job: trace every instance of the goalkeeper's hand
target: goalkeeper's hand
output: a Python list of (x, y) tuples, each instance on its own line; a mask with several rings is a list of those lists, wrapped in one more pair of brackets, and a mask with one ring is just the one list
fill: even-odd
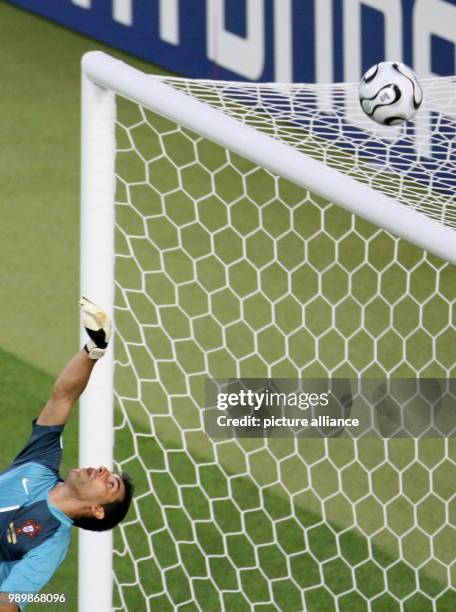
[(85, 298), (81, 296), (80, 301), (82, 323), (90, 339), (85, 348), (90, 358), (96, 360), (104, 356), (111, 336), (111, 322), (107, 314), (99, 307)]

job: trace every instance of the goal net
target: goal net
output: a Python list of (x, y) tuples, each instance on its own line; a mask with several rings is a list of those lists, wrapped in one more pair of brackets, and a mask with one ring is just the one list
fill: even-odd
[(413, 378), (452, 379), (455, 366), (456, 231), (455, 177), (456, 79), (425, 79), (423, 108), (415, 122), (398, 129), (376, 127), (359, 113), (355, 85), (261, 85), (150, 77), (98, 52), (84, 57), (82, 287), (87, 296), (109, 306), (115, 317), (116, 334), (114, 358), (101, 363), (81, 408), (81, 461), (110, 464), (131, 474), (137, 486), (133, 509), (114, 537), (80, 536), (80, 609), (114, 610), (257, 610), (312, 611), (448, 610), (455, 607), (455, 507), (456, 448), (453, 438), (250, 438), (210, 439), (203, 426), (206, 378)]

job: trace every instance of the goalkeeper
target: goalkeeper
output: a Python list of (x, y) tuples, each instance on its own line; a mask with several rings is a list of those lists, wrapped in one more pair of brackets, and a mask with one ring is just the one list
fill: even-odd
[(62, 454), (61, 435), (72, 408), (86, 387), (97, 360), (105, 354), (111, 334), (111, 324), (107, 315), (99, 308), (85, 298), (81, 298), (82, 321), (91, 340), (64, 368), (54, 385), (52, 395), (33, 424), (32, 434), (23, 449), (0, 476), (0, 612), (23, 610), (26, 604), (20, 601), (27, 594), (36, 593), (48, 582), (64, 559), (70, 542), (72, 525), (94, 531), (112, 530), (126, 515), (133, 495), (133, 486), (127, 474), (117, 474), (104, 467), (90, 467), (71, 470), (64, 481), (58, 473)]

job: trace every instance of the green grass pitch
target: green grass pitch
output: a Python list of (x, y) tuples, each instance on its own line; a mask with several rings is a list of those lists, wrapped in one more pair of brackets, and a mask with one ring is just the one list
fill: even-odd
[[(454, 531), (439, 531), (446, 508), (454, 524), (454, 463), (445, 460), (444, 441), (390, 441), (387, 456), (379, 440), (359, 443), (356, 463), (352, 444), (345, 440), (302, 440), (295, 455), (288, 440), (275, 440), (267, 448), (257, 439), (213, 444), (198, 430), (198, 406), (204, 402), (202, 369), (216, 376), (266, 376), (325, 375), (328, 369), (347, 377), (369, 365), (366, 375), (380, 375), (381, 367), (400, 375), (442, 376), (442, 365), (454, 372), (454, 330), (449, 327), (436, 346), (437, 360), (429, 360), (430, 342), (452, 316), (438, 298), (427, 303), (434, 267), (442, 270), (441, 294), (455, 303), (455, 271), (433, 257), (413, 273), (407, 295), (400, 267), (382, 271), (395, 246), (384, 233), (372, 243), (369, 260), (374, 269), (363, 267), (351, 277), (352, 293), (365, 307), (363, 315), (354, 300), (343, 298), (349, 279), (339, 266), (324, 271), (334, 248), (324, 235), (309, 239), (322, 218), (332, 236), (342, 235), (350, 216), (315, 198), (305, 212), (299, 205), (300, 191), (283, 181), (280, 186), (281, 203), (266, 204), (269, 178), (262, 172), (248, 184), (249, 194), (264, 205), (255, 210), (244, 201), (229, 207), (230, 221), (242, 238), (226, 228), (228, 208), (209, 194), (208, 177), (189, 170), (183, 183), (191, 198), (170, 195), (163, 202), (138, 186), (129, 194), (119, 186), (117, 201), (132, 202), (138, 211), (151, 216), (146, 230), (132, 206), (119, 207), (117, 250), (128, 256), (117, 264), (117, 306), (130, 308), (117, 314), (119, 332), (137, 347), (118, 342), (116, 427), (129, 420), (116, 434), (116, 456), (137, 480), (138, 520), (116, 534), (116, 575), (128, 610), (147, 610), (144, 597), (148, 596), (153, 610), (221, 610), (301, 610), (303, 589), (308, 612), (345, 611), (375, 611), (428, 612), (433, 598), (439, 612), (455, 609), (454, 595), (448, 590), (448, 569), (454, 557)], [(77, 346), (77, 310), (70, 307), (78, 297), (79, 185), (79, 60), (83, 52), (103, 46), (4, 4), (0, 6), (0, 27), (14, 63), (4, 62), (1, 69), (5, 90), (0, 101), (8, 146), (2, 149), (2, 257), (3, 319), (8, 322), (0, 330), (1, 429), (1, 464), (5, 467), (27, 438), (31, 420), (46, 400), (56, 373)], [(75, 536), (68, 558), (45, 590), (69, 594), (69, 611), (77, 610), (77, 549)], [(134, 152), (119, 156), (119, 174), (130, 183), (144, 181), (144, 167)], [(353, 235), (338, 247), (342, 267), (353, 271), (365, 255)], [(65, 432), (64, 474), (77, 462), (77, 421), (73, 419)], [(329, 304), (337, 303), (335, 326), (343, 336), (351, 336), (362, 321), (372, 336), (359, 332), (350, 344), (350, 360), (344, 360), (341, 340), (334, 331)], [(150, 166), (163, 191), (174, 188), (176, 175), (165, 159)], [(237, 198), (240, 180), (229, 170), (219, 179), (218, 192), (226, 202)], [(169, 137), (166, 152), (178, 167), (191, 160), (191, 150)], [(209, 168), (223, 162), (219, 148), (202, 144), (201, 156)], [(402, 242), (398, 258), (408, 267), (421, 256), (416, 248)], [(155, 147), (149, 130), (132, 133), (137, 151)], [(380, 336), (392, 321), (395, 332), (386, 335), (375, 360), (372, 338)], [(133, 291), (141, 285), (141, 270), (148, 270), (146, 290), (152, 301), (146, 301)], [(280, 239), (280, 232), (293, 222), (299, 229), (292, 241)], [(368, 238), (375, 230), (371, 225), (357, 220), (357, 232)], [(69, 332), (54, 342), (50, 321)], [(305, 266), (295, 259), (304, 242), (309, 242)], [(235, 260), (245, 239), (249, 260)], [(311, 301), (321, 276), (323, 300)], [(232, 167), (247, 169), (249, 164), (235, 156)], [(138, 390), (131, 362), (144, 380)], [(385, 299), (374, 299), (379, 278)], [(147, 347), (142, 346), (141, 326), (146, 324)], [(306, 329), (302, 329), (302, 304), (306, 304)], [(456, 460), (454, 443), (448, 445), (449, 458)], [(127, 61), (147, 70), (145, 65), (128, 57)], [(119, 606), (120, 592), (116, 586), (114, 602)], [(125, 123), (134, 111), (126, 107)], [(411, 336), (402, 348), (400, 336)]]

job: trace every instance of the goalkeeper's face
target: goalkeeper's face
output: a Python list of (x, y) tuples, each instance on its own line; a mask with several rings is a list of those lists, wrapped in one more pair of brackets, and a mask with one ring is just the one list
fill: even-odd
[(88, 504), (103, 505), (122, 500), (125, 494), (125, 485), (121, 477), (117, 474), (102, 466), (98, 468), (89, 467), (71, 470), (65, 479), (65, 483), (70, 486), (78, 501), (87, 503)]

